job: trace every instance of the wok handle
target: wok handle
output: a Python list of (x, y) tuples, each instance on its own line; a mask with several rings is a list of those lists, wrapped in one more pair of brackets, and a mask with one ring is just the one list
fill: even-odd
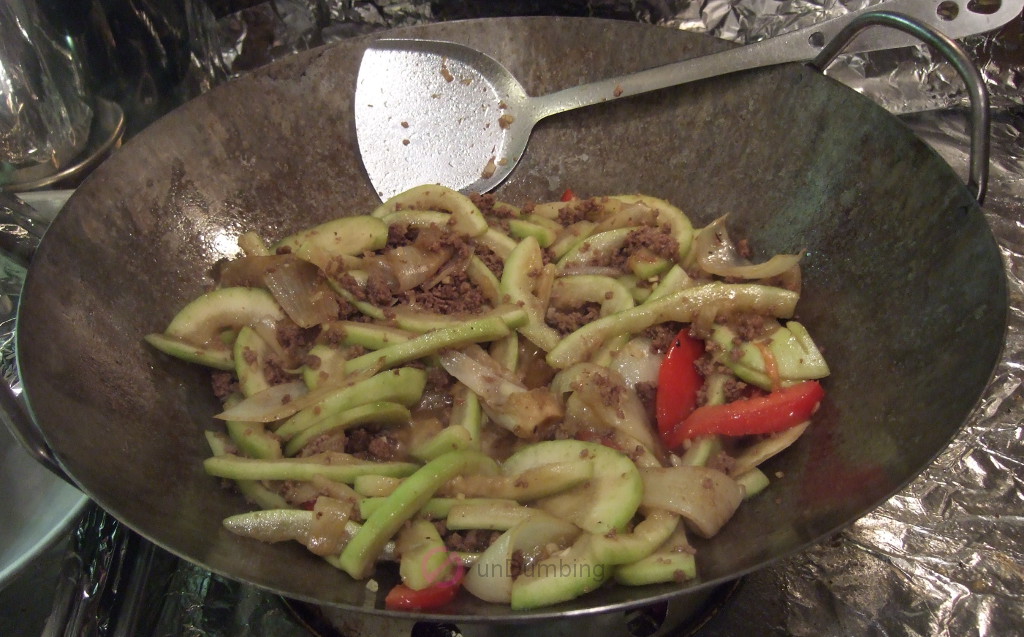
[(931, 27), (900, 13), (885, 11), (878, 11), (863, 14), (854, 19), (833, 38), (809, 65), (823, 72), (860, 32), (871, 26), (883, 26), (898, 29), (931, 46), (950, 62), (960, 75), (968, 90), (971, 104), (970, 129), (971, 141), (967, 187), (979, 204), (983, 203), (987, 188), (989, 164), (990, 131), (989, 99), (984, 81), (979, 71), (958, 43)]
[(8, 193), (0, 193), (0, 220), (4, 227), (0, 234), (0, 282), (3, 286), (2, 294), (4, 302), (0, 307), (0, 335), (3, 341), (0, 345), (0, 365), (2, 372), (0, 379), (0, 423), (7, 428), (25, 450), (45, 467), (67, 483), (77, 487), (60, 467), (43, 437), (14, 388), (19, 385), (18, 373), (14, 365), (12, 353), (14, 338), (18, 295), (30, 260), (49, 220), (42, 218), (28, 205), (15, 196)]
[(0, 385), (0, 419), (24, 449), (46, 468), (73, 487), (79, 488), (66, 474), (55, 459), (50, 448), (21, 403), (15, 395), (13, 388), (4, 380)]

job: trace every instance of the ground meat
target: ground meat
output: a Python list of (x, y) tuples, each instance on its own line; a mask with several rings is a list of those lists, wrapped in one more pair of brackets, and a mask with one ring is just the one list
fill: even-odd
[(338, 285), (351, 294), (356, 300), (363, 301), (368, 300), (367, 290), (349, 273), (345, 273), (337, 278)]
[(244, 347), (242, 352), (242, 356), (243, 360), (246, 364), (251, 366), (257, 361), (258, 355), (252, 348), (248, 347)]
[(298, 457), (306, 457), (325, 452), (344, 452), (346, 448), (346, 437), (344, 433), (325, 433), (315, 437), (306, 444), (300, 451)]
[(290, 322), (283, 321), (278, 324), (276, 332), (277, 340), (285, 350), (291, 360), (300, 360), (316, 340), (320, 330), (319, 326), (308, 328), (302, 328)]
[(386, 435), (378, 436), (371, 439), (368, 450), (371, 457), (377, 460), (384, 461), (389, 461), (396, 458), (398, 450), (398, 441)]
[(338, 305), (338, 316), (339, 320), (363, 320), (368, 319), (353, 304), (343, 297), (338, 297), (336, 298)]
[(597, 199), (589, 198), (569, 202), (558, 211), (558, 220), (561, 225), (568, 226), (583, 220), (587, 220), (602, 208)]
[(605, 406), (611, 408), (615, 408), (619, 406), (622, 399), (622, 395), (624, 388), (622, 385), (612, 382), (607, 376), (596, 374), (593, 377), (593, 382), (597, 389)]
[(448, 393), (456, 380), (450, 376), (442, 367), (432, 367), (427, 368), (427, 387), (439, 393)]
[(405, 223), (396, 223), (390, 225), (388, 229), (388, 238), (384, 249), (391, 249), (411, 244), (414, 242), (418, 234), (417, 229), (409, 224)]
[(503, 274), (504, 260), (500, 257), (487, 246), (476, 242), (474, 249), (475, 254), (500, 281)]
[(359, 345), (350, 345), (344, 349), (343, 355), (346, 360), (354, 359), (368, 353), (370, 350), (363, 346)]
[(495, 195), (490, 193), (484, 194), (476, 192), (468, 194), (470, 199), (480, 210), (484, 214), (489, 214), (493, 209), (496, 199)]
[(729, 324), (741, 339), (748, 342), (764, 336), (775, 328), (775, 324), (764, 315), (749, 313), (731, 315), (728, 320)]
[(498, 202), (494, 194), (488, 194), (472, 193), (468, 196), (484, 215), (502, 219), (515, 218), (518, 214), (514, 207), (505, 205), (501, 206), (494, 206)]
[(638, 397), (643, 405), (648, 416), (651, 422), (655, 421), (656, 412), (655, 408), (656, 404), (656, 399), (657, 387), (655, 383), (647, 382), (636, 383), (634, 389)]
[(748, 384), (734, 377), (730, 376), (724, 385), (725, 402), (732, 402), (744, 397), (746, 394), (748, 388)]
[(362, 427), (348, 430), (346, 438), (345, 452), (363, 460), (388, 461), (395, 459), (399, 454), (400, 443), (397, 439), (391, 436), (386, 432), (378, 432)]
[(442, 282), (427, 290), (416, 289), (410, 290), (403, 295), (404, 302), (413, 305), (422, 310), (444, 314), (477, 314), (488, 306), (488, 301), (479, 287), (469, 279), (468, 275), (463, 271), (445, 278)]
[(587, 302), (576, 308), (565, 309), (549, 306), (545, 318), (547, 323), (562, 334), (568, 334), (599, 318), (601, 305), (594, 302)]
[(214, 394), (220, 399), (223, 399), (239, 390), (239, 386), (232, 373), (225, 371), (213, 371), (211, 377), (211, 381)]
[(394, 296), (388, 282), (380, 272), (373, 270), (369, 274), (365, 288), (366, 297), (369, 302), (376, 306), (381, 307), (391, 306), (394, 302)]
[(434, 223), (422, 228), (414, 244), (419, 248), (429, 252), (436, 252), (444, 250), (451, 250), (453, 259), (466, 259), (470, 253), (471, 249), (465, 237), (446, 228), (440, 227)]
[(518, 577), (522, 572), (525, 561), (523, 554), (521, 550), (515, 550), (510, 557), (509, 564), (509, 571), (508, 575), (512, 578)]
[(651, 352), (657, 354), (666, 353), (671, 346), (676, 336), (684, 326), (683, 323), (672, 321), (652, 325), (641, 333), (652, 341)]
[(278, 361), (272, 359), (265, 362), (263, 368), (263, 376), (270, 385), (277, 385), (289, 382), (292, 378), (282, 367)]
[(628, 234), (619, 251), (609, 257), (607, 265), (624, 270), (626, 269), (628, 258), (643, 247), (655, 255), (668, 259), (677, 258), (679, 249), (678, 240), (671, 234), (670, 227), (644, 226), (632, 231)]
[(493, 531), (473, 529), (465, 532), (450, 532), (445, 538), (445, 543), (450, 551), (454, 551), (474, 553), (482, 552), (488, 547), (501, 535), (501, 531)]
[[(732, 402), (745, 396), (748, 388), (747, 384), (732, 375), (730, 370), (712, 359), (710, 355), (706, 355), (696, 361), (695, 365), (702, 376), (707, 379), (711, 374), (723, 374), (727, 376), (723, 389), (725, 403)], [(707, 405), (708, 397), (707, 392), (708, 388), (706, 382), (698, 392), (697, 405)]]

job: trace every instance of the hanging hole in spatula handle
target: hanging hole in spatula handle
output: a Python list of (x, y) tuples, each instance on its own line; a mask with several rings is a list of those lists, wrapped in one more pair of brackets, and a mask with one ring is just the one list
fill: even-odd
[(967, 187), (979, 204), (983, 203), (988, 179), (990, 133), (989, 100), (984, 81), (979, 71), (959, 44), (938, 31), (907, 16), (894, 12), (878, 11), (863, 14), (857, 17), (828, 42), (810, 65), (823, 72), (862, 30), (872, 26), (884, 26), (902, 31), (931, 46), (953, 65), (966, 85), (971, 101), (970, 132), (971, 139)]

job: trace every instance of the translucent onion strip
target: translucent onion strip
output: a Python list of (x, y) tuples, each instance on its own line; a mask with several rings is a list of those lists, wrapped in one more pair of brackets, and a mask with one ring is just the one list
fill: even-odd
[(762, 264), (750, 264), (748, 260), (740, 256), (728, 233), (724, 215), (701, 230), (695, 240), (693, 249), (698, 263), (703, 270), (713, 275), (746, 279), (764, 279), (780, 275), (798, 264), (803, 254), (778, 254)]

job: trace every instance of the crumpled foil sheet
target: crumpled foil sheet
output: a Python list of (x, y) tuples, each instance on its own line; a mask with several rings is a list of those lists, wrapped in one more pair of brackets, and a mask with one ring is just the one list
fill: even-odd
[[(224, 36), (220, 53), (225, 66), (235, 72), (247, 70), (280, 56), (361, 33), (435, 21), (511, 15), (574, 15), (633, 20), (707, 34), (744, 45), (877, 4), (884, 0), (600, 0), (545, 2), (534, 0), (509, 0), (496, 2), (401, 0), (274, 0), (255, 4), (220, 19)], [(966, 104), (967, 94), (954, 69), (924, 45), (905, 49), (844, 56), (828, 69), (831, 76), (855, 89), (869, 94), (895, 114)], [(998, 35), (973, 36), (962, 42), (988, 82), (994, 107), (1024, 106), (1024, 39), (1019, 21), (1000, 30)]]
[[(964, 44), (981, 68), (998, 111), (993, 123), (991, 177), (985, 211), (1007, 262), (1011, 306), (1005, 351), (978, 409), (948, 449), (906, 489), (835, 537), (769, 569), (782, 609), (771, 623), (742, 626), (743, 633), (754, 635), (1024, 635), (1024, 488), (1024, 251), (1024, 39), (1019, 18), (996, 34), (969, 38)], [(193, 8), (205, 24), (201, 34), (209, 49), (191, 53), (191, 68), (210, 71), (198, 88), (215, 83), (222, 71), (241, 72), (293, 52), (357, 34), (430, 21), (505, 15), (584, 15), (634, 20), (714, 35), (739, 42), (750, 42), (874, 3), (869, 0), (845, 2), (806, 0), (568, 0), (561, 2), (518, 0), (494, 2), (399, 0), (278, 0), (263, 3), (240, 0), (209, 0), (218, 30), (210, 31), (206, 10)], [(145, 631), (139, 623), (93, 622), (86, 632), (48, 634), (147, 635), (301, 635), (304, 631), (286, 615), (278, 598), (180, 562), (150, 572), (145, 581), (155, 615)], [(968, 143), (964, 130), (963, 96), (952, 71), (922, 48), (849, 56), (831, 69), (835, 76), (903, 116), (906, 122), (964, 175)], [(701, 634), (732, 635), (737, 629), (726, 620), (709, 623)], [(91, 558), (106, 564), (121, 547), (111, 541)], [(81, 568), (80, 596), (96, 589), (88, 568)], [(85, 519), (82, 529), (106, 528), (114, 522)], [(10, 323), (0, 326), (0, 344), (10, 345)], [(94, 613), (111, 612), (98, 600), (92, 600)], [(912, 114), (941, 106), (945, 111)]]
[(0, 184), (17, 169), (30, 169), (38, 167), (55, 172), (71, 161), (85, 147), (93, 114), (85, 89), (78, 61), (61, 40), (61, 34), (46, 21), (37, 9), (35, 0), (6, 0), (0, 4), (0, 167)]
[[(899, 494), (843, 532), (832, 542), (821, 544), (786, 562), (781, 569), (788, 586), (786, 593), (787, 617), (781, 631), (791, 635), (875, 635), (998, 636), (1024, 633), (1024, 471), (1024, 235), (1024, 117), (1007, 116), (994, 120), (992, 173), (985, 211), (1007, 265), (1010, 306), (1006, 345), (989, 387), (964, 429), (932, 465)], [(968, 142), (960, 123), (960, 112), (905, 118), (912, 127), (955, 167), (964, 168)]]

